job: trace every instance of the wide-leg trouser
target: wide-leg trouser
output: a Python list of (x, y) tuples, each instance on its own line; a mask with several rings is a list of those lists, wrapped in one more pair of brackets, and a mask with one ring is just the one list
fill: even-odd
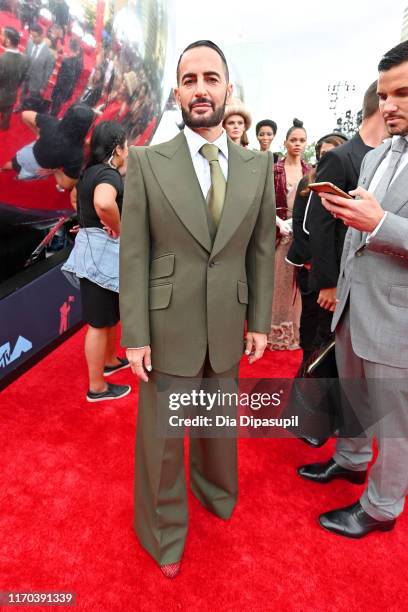
[[(135, 507), (134, 526), (140, 543), (160, 565), (172, 563), (180, 560), (184, 549), (188, 520), (187, 496), (184, 460), (184, 437), (159, 437), (158, 426), (159, 412), (162, 408), (158, 404), (157, 386), (161, 373), (151, 372), (148, 383), (141, 382), (137, 426), (135, 488)], [(191, 437), (189, 457), (191, 489), (198, 500), (210, 511), (222, 519), (229, 519), (236, 503), (238, 491), (237, 476), (237, 450), (235, 437)], [(238, 374), (238, 364), (224, 373), (214, 373), (207, 357), (196, 378), (207, 379), (214, 379), (213, 389), (217, 387), (217, 379), (236, 379)], [(168, 377), (176, 383), (183, 384), (183, 377)]]

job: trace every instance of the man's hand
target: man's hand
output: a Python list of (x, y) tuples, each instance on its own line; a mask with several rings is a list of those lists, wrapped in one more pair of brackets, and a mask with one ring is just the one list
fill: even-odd
[(126, 349), (126, 355), (131, 367), (132, 372), (138, 376), (138, 378), (148, 383), (148, 377), (145, 371), (149, 372), (152, 370), (151, 361), (151, 351), (150, 346), (147, 346), (139, 349), (134, 348), (130, 348)]
[(352, 200), (331, 194), (325, 193), (320, 193), (319, 196), (321, 197), (323, 206), (336, 218), (342, 220), (345, 225), (364, 232), (372, 232), (378, 225), (385, 214), (379, 203), (372, 194), (360, 187), (348, 193), (354, 197), (357, 196), (358, 199)]
[(263, 356), (264, 351), (267, 345), (267, 335), (262, 333), (252, 332), (247, 332), (246, 341), (246, 345), (245, 354), (249, 356), (249, 364), (252, 364)]
[(327, 288), (321, 289), (318, 296), (317, 303), (321, 308), (334, 312), (337, 301), (336, 298), (336, 287), (331, 288)]

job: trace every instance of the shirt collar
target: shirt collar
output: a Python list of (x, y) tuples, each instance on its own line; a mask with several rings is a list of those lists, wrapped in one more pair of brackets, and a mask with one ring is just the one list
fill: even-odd
[(20, 51), (17, 49), (10, 48), (6, 48), (5, 52), (13, 53), (18, 54), (20, 54)]
[[(398, 138), (400, 138), (401, 136), (397, 135), (392, 136), (392, 143), (394, 143)], [(408, 135), (402, 136), (402, 138), (404, 138), (408, 142)]]
[[(184, 127), (184, 132), (190, 152), (192, 159), (198, 153), (202, 146), (208, 142), (199, 134), (187, 126)], [(228, 160), (228, 145), (227, 136), (225, 130), (222, 130), (222, 133), (218, 139), (211, 143), (216, 145), (221, 151), (225, 158)]]

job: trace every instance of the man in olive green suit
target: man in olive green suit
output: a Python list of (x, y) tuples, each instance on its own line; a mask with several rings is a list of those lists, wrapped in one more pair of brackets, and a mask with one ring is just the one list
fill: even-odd
[[(175, 93), (187, 128), (172, 140), (150, 148), (136, 147), (130, 149), (121, 230), (120, 302), (123, 343), (133, 371), (141, 378), (136, 453), (136, 493), (135, 528), (140, 542), (158, 563), (166, 576), (173, 577), (178, 573), (187, 531), (187, 498), (184, 470), (184, 443), (182, 438), (158, 437), (157, 375), (166, 374), (180, 380), (184, 377), (215, 378), (236, 378), (243, 349), (244, 324), (247, 319), (246, 353), (252, 363), (262, 356), (270, 326), (273, 279), (275, 222), (272, 155), (240, 148), (229, 140), (221, 127), (224, 111), (232, 92), (225, 56), (212, 41), (199, 41), (186, 48), (179, 60)], [(231, 438), (205, 438), (190, 439), (190, 482), (193, 493), (208, 510), (225, 520), (230, 517), (237, 499), (237, 472), (236, 441)]]

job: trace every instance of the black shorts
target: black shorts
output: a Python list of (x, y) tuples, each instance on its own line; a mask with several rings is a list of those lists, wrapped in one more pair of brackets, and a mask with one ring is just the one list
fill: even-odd
[(116, 325), (120, 319), (119, 306), (119, 293), (103, 288), (85, 278), (80, 278), (80, 286), (82, 306), (82, 312), (83, 320), (93, 327), (97, 328), (110, 327)]

